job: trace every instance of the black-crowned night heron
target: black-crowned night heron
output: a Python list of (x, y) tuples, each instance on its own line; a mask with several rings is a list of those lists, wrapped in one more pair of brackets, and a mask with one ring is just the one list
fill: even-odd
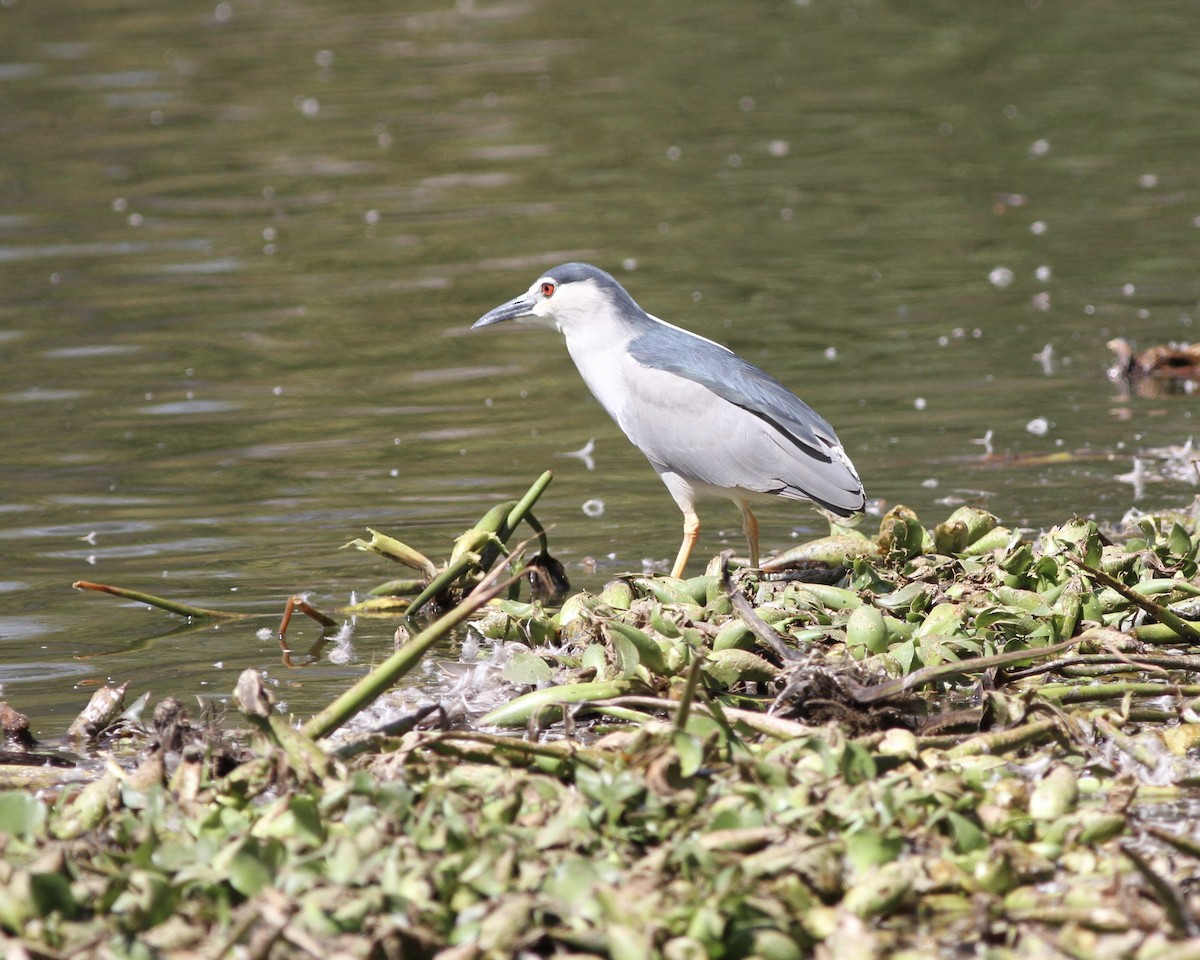
[(684, 536), (671, 576), (681, 577), (700, 530), (694, 502), (698, 496), (713, 495), (730, 498), (741, 510), (752, 566), (758, 567), (758, 523), (748, 505), (774, 497), (808, 500), (844, 518), (864, 509), (863, 485), (830, 424), (773, 377), (718, 344), (647, 314), (611, 275), (587, 263), (566, 263), (545, 273), (523, 294), (481, 316), (472, 329), (510, 320), (559, 329), (578, 370), (592, 393), (659, 474), (684, 515)]

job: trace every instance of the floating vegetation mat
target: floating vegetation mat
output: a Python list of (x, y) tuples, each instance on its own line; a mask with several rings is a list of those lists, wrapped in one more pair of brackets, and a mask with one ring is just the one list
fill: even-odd
[[(1099, 957), (1172, 960), (1200, 956), (1200, 600), (1197, 507), (1176, 515), (1136, 517), (1117, 533), (1074, 519), (1030, 541), (982, 511), (964, 508), (930, 530), (902, 507), (886, 515), (876, 538), (841, 530), (774, 563), (764, 575), (730, 574), (724, 564), (688, 581), (630, 576), (557, 608), (486, 597), (490, 580), (411, 640), (416, 653), (299, 727), (277, 713), (251, 671), (236, 692), (248, 731), (236, 742), (172, 708), (154, 711), (137, 764), (109, 764), (98, 778), (0, 793), (0, 939), (11, 956), (443, 957), (584, 956), (631, 958)], [(434, 704), (369, 733), (346, 726), (411, 666), (433, 632), (470, 615), (475, 645), (503, 651), (503, 701), (471, 716)], [(104, 737), (103, 722), (91, 720), (77, 736)]]

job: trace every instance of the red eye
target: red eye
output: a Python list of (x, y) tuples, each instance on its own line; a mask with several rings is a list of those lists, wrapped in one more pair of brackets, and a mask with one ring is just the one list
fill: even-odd
[(554, 282), (542, 282), (540, 290), (543, 297), (548, 298), (554, 294), (556, 287)]

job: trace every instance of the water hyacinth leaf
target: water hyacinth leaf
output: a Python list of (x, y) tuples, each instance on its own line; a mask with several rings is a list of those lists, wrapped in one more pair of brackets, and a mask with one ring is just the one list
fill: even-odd
[(894, 831), (882, 832), (864, 828), (844, 836), (846, 858), (858, 872), (864, 873), (883, 864), (892, 862), (898, 858), (904, 849), (904, 838)]
[(1037, 821), (1052, 821), (1063, 816), (1073, 808), (1078, 797), (1078, 781), (1074, 770), (1065, 763), (1053, 767), (1034, 787), (1029, 799), (1029, 814)]
[[(424, 587), (427, 581), (423, 579), (407, 578), (399, 578), (385, 581), (373, 587), (367, 591), (367, 596), (375, 600), (380, 601), (402, 597), (417, 593)], [(382, 610), (390, 609), (381, 605), (376, 606), (364, 601), (356, 606), (369, 611), (373, 609)]]
[(689, 578), (683, 581), (683, 586), (687, 594), (695, 605), (703, 607), (720, 594), (720, 578), (709, 574), (705, 574)]
[(997, 527), (1000, 520), (993, 514), (985, 510), (968, 505), (964, 505), (955, 509), (947, 519), (946, 523), (962, 523), (968, 531), (968, 543), (973, 543)]
[(755, 653), (737, 648), (728, 648), (720, 651), (713, 651), (708, 657), (704, 669), (705, 674), (722, 686), (728, 688), (740, 682), (769, 682), (779, 675), (780, 669)]
[(1008, 528), (998, 526), (979, 537), (960, 552), (962, 557), (979, 557), (1012, 547), (1014, 537), (1020, 537)]
[(608, 667), (607, 648), (599, 643), (593, 643), (588, 645), (580, 659), (581, 669), (594, 673), (598, 679), (611, 679), (611, 672)]
[(551, 683), (553, 679), (553, 674), (549, 666), (543, 658), (531, 652), (524, 651), (515, 653), (501, 671), (502, 678), (507, 682), (517, 684), (537, 686)]
[(211, 866), (217, 851), (216, 845), (210, 838), (204, 837), (194, 840), (189, 837), (187, 841), (177, 840), (167, 840), (159, 843), (152, 853), (151, 862), (154, 866), (166, 871), (173, 872), (189, 871), (197, 878), (210, 874), (212, 879), (218, 879), (217, 871), (203, 869)]
[(619, 632), (614, 632), (609, 638), (613, 666), (618, 676), (625, 678), (633, 677), (641, 662), (638, 649), (628, 637)]
[(948, 636), (956, 634), (962, 630), (964, 621), (964, 612), (960, 604), (950, 603), (940, 603), (931, 610), (921, 625), (917, 627), (914, 635), (917, 639), (921, 639), (933, 636)]
[(613, 680), (565, 684), (524, 694), (484, 715), (477, 723), (481, 726), (523, 726), (536, 714), (541, 714), (543, 710), (547, 719), (560, 717), (562, 704), (576, 705), (595, 700), (607, 700), (616, 697), (640, 693), (645, 690), (645, 685), (634, 679), (622, 678)]
[(680, 579), (663, 576), (655, 577), (640, 577), (633, 577), (631, 583), (636, 596), (643, 598), (649, 598), (665, 604), (696, 603), (686, 582)]
[(1191, 537), (1177, 520), (1172, 526), (1168, 539), (1168, 545), (1172, 554), (1181, 559), (1194, 560), (1196, 548)]
[(972, 874), (972, 878), (979, 889), (995, 896), (1003, 896), (1021, 884), (1021, 877), (1014, 863), (1011, 846), (1005, 846), (999, 849), (991, 851), (990, 855), (979, 856), (976, 860)]
[(1031, 544), (1021, 542), (1011, 547), (999, 559), (999, 566), (1011, 576), (1020, 578), (1031, 570), (1035, 560)]
[(603, 628), (618, 656), (618, 664), (626, 676), (631, 675), (639, 663), (644, 663), (650, 671), (660, 674), (666, 673), (667, 667), (663, 650), (655, 639), (643, 630), (619, 620), (613, 620), (606, 623)]
[(1105, 612), (1095, 591), (1087, 590), (1082, 594), (1080, 614), (1081, 619), (1088, 620), (1095, 622), (1102, 622), (1104, 618)]
[(928, 536), (915, 513), (909, 507), (898, 505), (888, 512), (881, 521), (879, 541), (879, 548), (883, 556), (890, 562), (897, 563), (910, 559), (922, 552), (925, 540)]
[(388, 616), (405, 612), (410, 607), (410, 599), (399, 594), (416, 593), (421, 589), (422, 581), (398, 581), (394, 580), (378, 586), (383, 590), (376, 595), (372, 590), (366, 598), (357, 603), (348, 605), (345, 612), (351, 616)]
[(679, 626), (663, 612), (663, 607), (652, 607), (650, 612), (649, 625), (658, 636), (670, 639), (676, 639), (682, 636), (682, 632)]
[(724, 743), (727, 739), (728, 727), (719, 722), (714, 716), (698, 711), (692, 711), (688, 716), (688, 720), (683, 732), (694, 738), (699, 742), (719, 742)]
[(1017, 608), (1038, 617), (1044, 617), (1050, 614), (1050, 608), (1043, 597), (1036, 592), (1000, 585), (992, 591), (997, 602), (1003, 605)]
[(421, 572), (426, 581), (433, 578), (437, 572), (436, 567), (430, 559), (414, 548), (392, 537), (371, 528), (367, 528), (371, 536), (370, 540), (356, 539), (344, 545), (342, 549), (352, 548), (373, 553)]
[(1072, 556), (1080, 556), (1087, 565), (1094, 567), (1099, 566), (1104, 554), (1104, 544), (1095, 521), (1077, 519), (1058, 527), (1054, 528), (1046, 535), (1047, 547), (1046, 552), (1052, 554), (1056, 551)]
[(673, 651), (680, 650), (687, 652), (698, 650), (702, 647), (706, 646), (707, 634), (697, 627), (686, 627), (681, 630), (681, 636), (679, 641), (670, 642), (659, 640), (659, 646), (669, 654)]
[(1168, 728), (1162, 731), (1162, 739), (1164, 744), (1171, 753), (1176, 756), (1185, 756), (1191, 751), (1200, 749), (1200, 724), (1192, 723)]
[(917, 580), (891, 592), (873, 598), (873, 604), (883, 610), (898, 614), (904, 613), (915, 608), (924, 609), (929, 590), (929, 586)]
[(802, 595), (806, 594), (815, 601), (815, 606), (838, 611), (855, 609), (863, 604), (863, 600), (855, 591), (833, 585), (814, 583), (806, 583), (798, 588), (798, 592)]
[(850, 585), (853, 589), (867, 593), (881, 595), (894, 591), (896, 587), (895, 579), (884, 575), (885, 571), (881, 569), (882, 565), (868, 562), (862, 558), (857, 558), (854, 563), (850, 575)]
[(839, 771), (849, 785), (855, 784), (875, 779), (878, 773), (876, 762), (870, 751), (861, 745), (851, 742), (846, 744), (839, 761)]
[(477, 563), (481, 561), (484, 550), (495, 542), (497, 535), (509, 513), (517, 505), (517, 501), (507, 501), (493, 505), (473, 527), (467, 530), (456, 539), (447, 567), (457, 567), (464, 559)]
[(661, 675), (673, 677), (682, 673), (692, 661), (693, 656), (686, 643), (682, 642), (675, 642), (667, 647), (664, 656), (665, 668)]
[(937, 525), (933, 532), (935, 551), (940, 554), (951, 555), (958, 554), (967, 547), (969, 543), (967, 526), (964, 522), (947, 520)]
[(1053, 603), (1052, 616), (1060, 638), (1068, 638), (1074, 635), (1083, 613), (1085, 589), (1079, 577), (1073, 575), (1068, 581), (1065, 588)]
[(711, 600), (696, 615), (695, 619), (711, 622), (720, 622), (731, 615), (733, 611), (732, 599), (723, 593)]
[(910, 673), (916, 659), (917, 641), (911, 639), (890, 646), (886, 654), (895, 661), (904, 675)]
[(956, 659), (945, 643), (942, 635), (934, 633), (918, 638), (917, 642), (922, 666), (927, 668), (937, 666), (947, 661)]
[(100, 778), (89, 783), (69, 800), (58, 819), (50, 826), (52, 834), (61, 839), (72, 839), (93, 828), (99, 823), (120, 791), (120, 777), (111, 771)]
[[(715, 956), (725, 943), (726, 918), (709, 903), (705, 903), (693, 913), (686, 931), (689, 937), (703, 944), (703, 956)], [(651, 955), (648, 950), (640, 954), (629, 954), (619, 960), (637, 960)], [(648, 942), (645, 947), (650, 948)]]
[(881, 653), (887, 650), (892, 639), (883, 615), (876, 607), (864, 604), (851, 612), (846, 624), (846, 644), (853, 654), (855, 647), (864, 648), (871, 653)]
[(900, 862), (892, 862), (868, 873), (863, 879), (848, 890), (842, 900), (842, 908), (864, 920), (886, 916), (898, 909), (911, 896), (913, 889), (913, 878), (902, 866)]
[(1009, 626), (1014, 628), (1034, 622), (1023, 615), (1002, 606), (989, 606), (976, 611), (973, 619), (973, 623), (976, 630), (982, 633), (991, 631), (998, 627)]
[(672, 742), (679, 759), (679, 772), (682, 777), (689, 778), (695, 775), (700, 769), (704, 761), (704, 750), (702, 742), (696, 737), (685, 731), (676, 731), (673, 735)]
[(29, 901), (34, 915), (40, 917), (48, 917), (53, 913), (65, 918), (72, 918), (80, 912), (80, 907), (67, 876), (57, 872), (35, 872), (28, 873)]
[(528, 894), (510, 894), (497, 902), (480, 924), (478, 936), (479, 947), (490, 955), (518, 955), (520, 947), (532, 937), (536, 937), (538, 929), (534, 921), (536, 900)]
[(46, 810), (44, 804), (31, 794), (13, 790), (0, 793), (0, 834), (25, 839), (29, 839), (40, 829), (46, 818)]
[(749, 650), (753, 648), (757, 641), (754, 633), (742, 620), (729, 620), (718, 632), (712, 643), (712, 650), (737, 649)]
[(1071, 565), (1060, 558), (1047, 555), (1041, 555), (1029, 565), (1028, 572), (1037, 579), (1043, 588), (1056, 584), (1064, 580), (1070, 575)]
[(628, 610), (633, 602), (634, 596), (633, 589), (628, 582), (621, 580), (614, 580), (605, 585), (599, 596), (600, 602), (616, 610)]
[(28, 870), (5, 871), (7, 875), (4, 880), (3, 896), (0, 896), (0, 929), (7, 931), (22, 931), (34, 917), (32, 900), (29, 888), (30, 882)]
[(801, 544), (763, 562), (760, 566), (764, 572), (776, 572), (816, 564), (831, 568), (848, 567), (857, 558), (877, 559), (880, 555), (880, 545), (860, 533), (854, 532), (824, 537)]
[(1127, 831), (1130, 826), (1129, 818), (1124, 815), (1096, 810), (1083, 810), (1077, 815), (1079, 828), (1078, 840), (1083, 844), (1102, 844)]
[(914, 634), (918, 624), (912, 621), (902, 620), (890, 615), (884, 615), (884, 622), (889, 638), (889, 644), (910, 639)]
[(918, 744), (916, 736), (910, 731), (894, 727), (886, 731), (877, 748), (879, 753), (884, 756), (909, 760), (917, 758), (918, 753)]
[(135, 930), (146, 930), (163, 922), (170, 917), (178, 902), (178, 895), (161, 874), (139, 869), (131, 872), (124, 888), (112, 903), (111, 909), (114, 914), (123, 915), (126, 923)]
[[(768, 960), (801, 960), (810, 954), (798, 940), (779, 929), (769, 927), (753, 930), (751, 936), (750, 955)], [(788, 914), (794, 916), (797, 911), (793, 908), (788, 910)]]
[(245, 897), (252, 897), (271, 884), (285, 855), (284, 847), (276, 840), (272, 839), (261, 842), (251, 837), (238, 844), (227, 854), (228, 879), (231, 886)]
[(572, 643), (594, 635), (594, 622), (591, 614), (599, 608), (599, 599), (593, 595), (581, 593), (567, 599), (551, 622), (557, 627), (563, 641)]
[(705, 606), (711, 609), (719, 607), (723, 607), (724, 602), (729, 600), (728, 594), (724, 585), (724, 578), (721, 576), (705, 577), (705, 579), (712, 580), (706, 591)]
[(950, 831), (954, 848), (957, 853), (969, 853), (987, 848), (989, 844), (989, 838), (986, 832), (977, 824), (967, 817), (953, 810), (946, 810), (945, 815), (945, 821)]

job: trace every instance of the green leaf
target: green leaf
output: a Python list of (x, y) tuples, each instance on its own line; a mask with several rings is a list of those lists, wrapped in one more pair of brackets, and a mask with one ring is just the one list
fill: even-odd
[(638, 649), (628, 637), (618, 632), (614, 632), (609, 636), (609, 640), (613, 654), (614, 664), (620, 676), (627, 679), (633, 676), (640, 662)]
[(45, 806), (33, 796), (22, 791), (13, 790), (0, 793), (0, 834), (6, 834), (23, 838), (31, 838), (41, 827), (45, 820), (46, 814)]
[(56, 913), (68, 918), (73, 917), (78, 911), (78, 904), (71, 889), (68, 878), (59, 873), (30, 873), (29, 878), (29, 886), (33, 908), (36, 914), (43, 917)]
[(840, 762), (841, 772), (847, 783), (854, 784), (873, 779), (877, 776), (877, 768), (874, 758), (867, 749), (857, 743), (847, 743)]
[(951, 810), (946, 812), (946, 821), (951, 831), (955, 850), (959, 853), (969, 853), (986, 847), (989, 842), (987, 834), (976, 824), (965, 816)]
[(896, 835), (881, 833), (865, 828), (845, 837), (847, 859), (859, 872), (865, 872), (877, 866), (894, 861), (903, 852), (904, 844), (903, 838)]
[(916, 653), (916, 641), (911, 639), (889, 647), (888, 655), (894, 659), (900, 667), (903, 673), (911, 673)]
[(278, 841), (272, 840), (262, 843), (253, 838), (249, 838), (240, 844), (230, 860), (228, 873), (230, 885), (238, 892), (247, 897), (253, 897), (263, 889), (271, 885), (282, 858), (282, 848)]
[(1177, 520), (1173, 525), (1168, 539), (1168, 543), (1171, 551), (1175, 556), (1183, 558), (1191, 558), (1193, 551), (1192, 539)]
[(553, 675), (551, 669), (543, 658), (530, 652), (517, 652), (502, 670), (501, 675), (504, 680), (512, 683), (536, 686), (553, 682)]
[(703, 764), (704, 758), (704, 751), (702, 743), (695, 737), (683, 731), (677, 731), (673, 737), (673, 743), (679, 757), (681, 777), (689, 778), (695, 775)]

